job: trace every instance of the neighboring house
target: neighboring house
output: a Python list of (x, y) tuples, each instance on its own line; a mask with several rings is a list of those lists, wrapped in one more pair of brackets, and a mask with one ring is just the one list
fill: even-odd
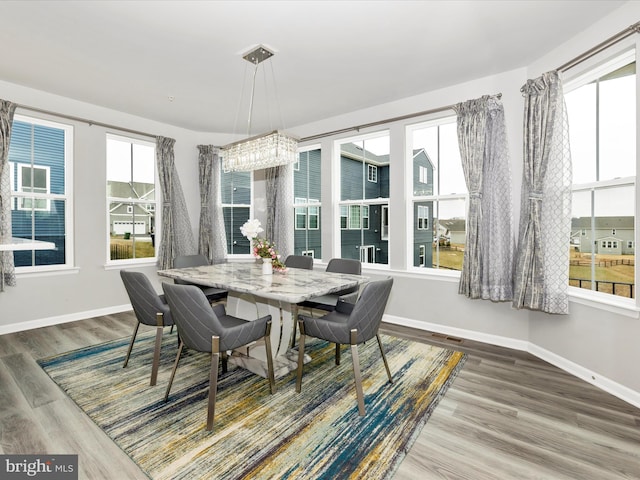
[[(388, 264), (388, 237), (389, 159), (389, 155), (376, 155), (352, 143), (346, 143), (341, 145), (341, 201), (362, 200), (362, 204), (340, 205), (341, 253), (342, 258), (358, 259), (365, 263), (375, 263)], [(376, 203), (374, 199), (381, 199), (380, 203)]]
[(321, 197), (321, 153), (319, 149), (299, 153), (299, 161), (294, 164), (294, 222), (295, 226), (294, 235), (294, 255), (310, 255), (315, 258), (322, 258), (321, 239), (321, 209), (320, 205)]
[[(433, 267), (433, 240), (434, 236), (433, 219), (433, 201), (414, 202), (413, 247), (413, 265), (421, 267)], [(425, 150), (422, 148), (413, 150), (413, 196), (426, 196), (433, 195), (433, 189), (434, 165)]]
[[(109, 213), (110, 235), (149, 235), (155, 228), (155, 184), (136, 182), (128, 183), (130, 182), (108, 181), (108, 197), (122, 199), (129, 198), (136, 201), (129, 203), (125, 201), (117, 201), (111, 202)], [(137, 200), (144, 200), (146, 199), (150, 200), (148, 204), (136, 202)]]
[(451, 245), (455, 244), (464, 245), (466, 241), (466, 219), (461, 219), (455, 218), (453, 219), (446, 219), (448, 220), (441, 219), (439, 222), (441, 226), (446, 229), (448, 238), (449, 238)]
[(635, 251), (634, 234), (635, 227), (634, 222), (634, 217), (630, 216), (624, 216), (622, 217), (594, 217), (594, 225), (591, 224), (591, 217), (584, 217), (572, 218), (570, 244), (573, 249), (583, 253), (588, 253), (622, 255), (633, 255)]

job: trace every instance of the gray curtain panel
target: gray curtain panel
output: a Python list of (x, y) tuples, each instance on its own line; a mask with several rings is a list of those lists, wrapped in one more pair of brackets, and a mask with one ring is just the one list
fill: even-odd
[(568, 125), (561, 80), (557, 71), (552, 71), (527, 82), (521, 89), (525, 98), (524, 115), (524, 164), (520, 228), (517, 254), (513, 305), (517, 308), (524, 308), (557, 314), (568, 314), (569, 243), (571, 219), (571, 191), (572, 175)]
[(294, 228), (293, 189), (293, 164), (288, 164), (266, 169), (267, 207), (267, 214), (266, 237), (271, 240), (276, 244), (276, 249), (280, 255), (282, 262), (289, 255), (294, 253), (294, 238), (293, 234)]
[(497, 97), (483, 96), (483, 97), (458, 104), (454, 108), (457, 114), (457, 131), (462, 164), (469, 195), (469, 205), (466, 226), (466, 244), (458, 293), (474, 299), (480, 298), (495, 301), (512, 301), (512, 290), (513, 252), (514, 248), (512, 228), (511, 175), (503, 106)]
[(174, 258), (179, 255), (193, 254), (196, 250), (194, 237), (189, 218), (183, 193), (175, 165), (174, 150), (175, 139), (158, 136), (156, 140), (156, 156), (162, 199), (162, 221), (161, 240), (158, 247), (157, 258), (158, 269), (165, 269), (172, 268)]
[[(11, 239), (12, 234), (11, 213), (11, 187), (10, 170), (8, 162), (8, 158), (13, 118), (17, 104), (0, 99), (0, 241), (7, 242)], [(12, 251), (4, 251), (0, 253), (1, 272), (3, 272), (5, 285), (12, 286), (16, 285), (15, 269)]]
[(226, 238), (221, 199), (220, 182), (221, 161), (218, 148), (211, 145), (199, 145), (199, 179), (201, 204), (199, 230), (198, 252), (207, 257), (211, 264), (226, 262), (227, 251)]

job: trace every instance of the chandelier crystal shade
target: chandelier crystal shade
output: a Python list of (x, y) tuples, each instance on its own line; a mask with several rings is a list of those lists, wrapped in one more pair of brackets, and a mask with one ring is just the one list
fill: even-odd
[[(223, 146), (221, 154), (224, 171), (250, 171), (293, 163), (297, 161), (298, 139), (279, 130), (275, 130), (270, 133), (255, 136)], [(263, 61), (273, 56), (273, 52), (262, 46), (258, 47), (244, 55), (244, 59), (255, 65), (249, 113), (248, 128), (249, 134), (251, 127), (251, 118), (255, 89), (255, 81), (258, 65)]]

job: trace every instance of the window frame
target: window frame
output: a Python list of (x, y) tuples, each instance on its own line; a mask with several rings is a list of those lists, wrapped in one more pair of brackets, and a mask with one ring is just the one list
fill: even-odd
[[(157, 208), (161, 201), (161, 192), (157, 165), (155, 160), (153, 164), (154, 174), (154, 192), (155, 200), (151, 201), (144, 196), (136, 199), (109, 196), (105, 194), (106, 204), (106, 213), (105, 217), (106, 229), (106, 263), (107, 267), (117, 266), (153, 264), (157, 263), (158, 247), (161, 237), (161, 209)], [(131, 234), (135, 235), (136, 225), (140, 223), (135, 220), (135, 206), (151, 212), (147, 205), (155, 204), (153, 232), (149, 231), (149, 236), (153, 235), (154, 251), (154, 257), (138, 257), (122, 259), (111, 259), (111, 210), (114, 203), (125, 204), (127, 215), (131, 214), (132, 223)], [(105, 137), (105, 189), (107, 189), (109, 180), (107, 173), (108, 165), (108, 143), (109, 139), (153, 148), (155, 157), (157, 146), (154, 142), (136, 137), (106, 132)], [(114, 220), (114, 224), (118, 222)]]
[[(50, 175), (48, 179), (48, 189), (49, 193), (45, 194), (38, 193), (34, 195), (30, 191), (28, 196), (40, 197), (46, 199), (49, 210), (51, 201), (62, 201), (64, 205), (64, 216), (65, 254), (64, 263), (49, 265), (15, 266), (16, 275), (28, 274), (44, 272), (54, 272), (74, 269), (75, 236), (74, 221), (74, 192), (73, 188), (74, 176), (74, 140), (75, 130), (73, 125), (56, 120), (51, 120), (15, 112), (13, 121), (27, 123), (60, 130), (64, 132), (64, 194), (51, 193)], [(25, 195), (18, 191), (18, 185), (14, 188), (13, 176), (18, 174), (10, 165), (11, 181), (11, 209), (17, 209), (20, 203), (19, 199)], [(18, 163), (9, 161), (9, 164)]]
[[(563, 89), (565, 95), (582, 86), (592, 82), (623, 66), (627, 62), (636, 62), (635, 96), (637, 101), (640, 92), (638, 88), (637, 71), (640, 49), (636, 49), (636, 40), (629, 39), (620, 43), (615, 47), (610, 47), (587, 61), (565, 73)], [(568, 291), (571, 301), (627, 315), (637, 316), (640, 309), (640, 301), (637, 294), (635, 299), (568, 285)], [(618, 187), (629, 187), (633, 189), (636, 206), (639, 200), (637, 178), (638, 172), (636, 167), (635, 176), (629, 177), (618, 177), (611, 179), (574, 184), (570, 184), (572, 195), (581, 192), (589, 192), (593, 195), (602, 190)], [(634, 238), (633, 243), (637, 242), (639, 233), (637, 222), (637, 214), (634, 213)], [(634, 292), (640, 284), (639, 278), (640, 272), (636, 267), (634, 275)], [(635, 102), (636, 108), (635, 114), (636, 132), (640, 121), (640, 110)], [(636, 166), (638, 165), (638, 138), (636, 138)], [(592, 239), (592, 245), (598, 240)], [(630, 314), (629, 309), (635, 312)]]

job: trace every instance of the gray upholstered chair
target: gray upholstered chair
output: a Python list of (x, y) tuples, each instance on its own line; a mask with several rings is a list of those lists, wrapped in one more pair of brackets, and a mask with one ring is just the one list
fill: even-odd
[[(314, 297), (306, 301), (300, 303), (298, 306), (313, 309), (318, 309), (326, 311), (331, 311), (335, 309), (338, 299), (343, 296), (352, 294), (358, 291), (359, 287), (356, 286), (351, 288), (346, 289), (330, 294)], [(353, 259), (332, 258), (329, 262), (326, 268), (326, 272), (331, 272), (357, 275), (361, 275), (361, 261)]]
[(134, 343), (141, 323), (147, 325), (156, 326), (156, 334), (150, 383), (152, 386), (156, 384), (159, 362), (160, 350), (164, 328), (166, 326), (173, 326), (173, 319), (169, 307), (166, 302), (163, 295), (158, 295), (147, 276), (140, 272), (121, 270), (120, 275), (128, 295), (137, 320), (124, 362), (123, 369), (127, 366)]
[(359, 414), (364, 417), (365, 413), (364, 399), (358, 353), (358, 345), (376, 337), (390, 384), (393, 381), (379, 335), (378, 331), (394, 280), (390, 277), (383, 280), (373, 281), (367, 284), (355, 304), (342, 301), (338, 302), (335, 310), (319, 318), (299, 314), (299, 325), (300, 333), (296, 391), (301, 392), (304, 357), (305, 336), (311, 336), (337, 344), (335, 361), (336, 365), (340, 365), (340, 344), (350, 344), (351, 348)]
[(187, 347), (197, 351), (211, 353), (211, 359), (208, 410), (207, 415), (207, 430), (213, 430), (219, 361), (222, 353), (223, 367), (226, 363), (226, 352), (263, 338), (265, 344), (268, 369), (268, 377), (271, 393), (275, 393), (275, 381), (270, 339), (271, 315), (267, 315), (256, 320), (250, 321), (227, 315), (224, 305), (219, 304), (212, 307), (202, 291), (196, 286), (164, 283), (163, 288), (175, 322), (180, 340), (180, 344), (165, 395), (165, 401), (167, 401), (183, 348)]
[[(192, 255), (181, 255), (174, 258), (173, 264), (173, 268), (186, 268), (209, 265), (207, 258), (201, 254), (194, 254)], [(212, 287), (197, 285), (203, 292), (211, 304), (226, 298), (228, 295), (228, 291)], [(183, 284), (194, 285), (189, 282), (183, 280), (175, 279), (174, 282), (178, 284)]]
[(299, 255), (289, 255), (285, 260), (285, 266), (288, 268), (294, 268), (312, 270), (313, 268), (313, 257), (309, 256)]

